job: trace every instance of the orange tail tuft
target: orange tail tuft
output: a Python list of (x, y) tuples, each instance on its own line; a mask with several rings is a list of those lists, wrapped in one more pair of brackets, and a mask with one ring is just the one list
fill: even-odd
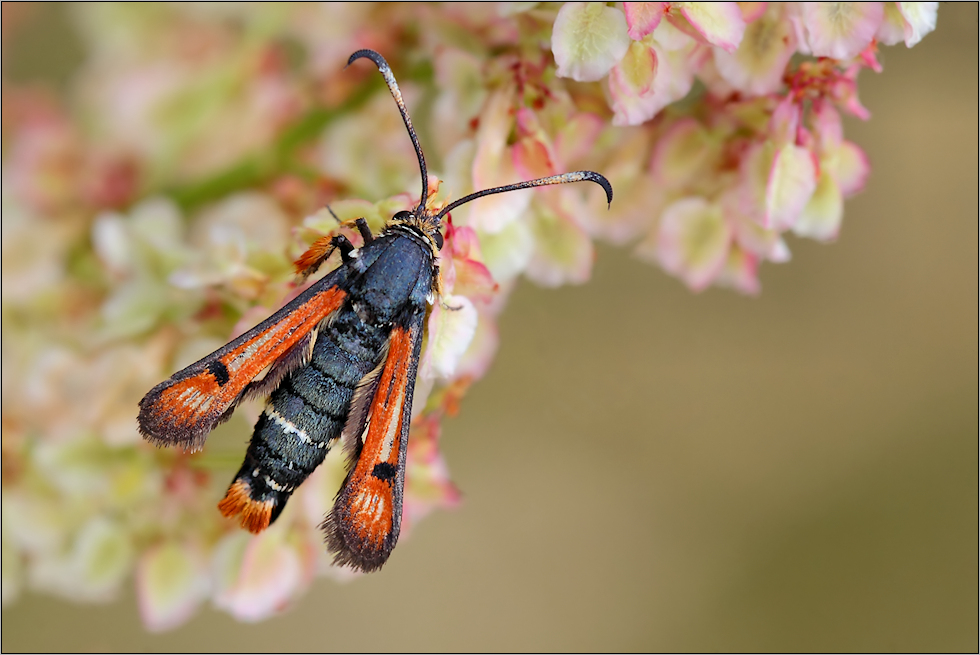
[(238, 479), (230, 486), (225, 496), (218, 505), (219, 511), (226, 517), (231, 518), (241, 513), (241, 526), (255, 534), (260, 533), (270, 525), (274, 501), (270, 500), (261, 502), (253, 499), (250, 493), (250, 487), (246, 481)]

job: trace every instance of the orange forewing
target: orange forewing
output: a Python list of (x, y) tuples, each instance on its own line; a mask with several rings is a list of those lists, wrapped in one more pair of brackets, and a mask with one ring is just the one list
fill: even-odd
[(347, 293), (335, 286), (329, 286), (320, 291), (299, 297), (264, 322), (217, 351), (177, 373), (150, 391), (140, 403), (139, 423), (141, 432), (153, 442), (199, 448), (210, 431), (229, 415), (248, 385), (265, 369), (287, 354), (310, 334), (320, 322), (342, 306)]
[(363, 440), (357, 460), (340, 491), (333, 509), (324, 524), (331, 547), (337, 554), (336, 564), (351, 564), (364, 571), (376, 570), (384, 563), (397, 541), (400, 525), (407, 440), (417, 363), (421, 326), (421, 321), (410, 329), (397, 327), (392, 330), (387, 357), (370, 404), (366, 429), (357, 437)]

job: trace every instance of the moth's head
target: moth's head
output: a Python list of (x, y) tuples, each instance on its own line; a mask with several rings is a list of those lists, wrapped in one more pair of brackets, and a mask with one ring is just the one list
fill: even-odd
[(444, 238), (440, 230), (441, 220), (424, 210), (418, 210), (413, 211), (403, 210), (394, 214), (389, 225), (406, 225), (412, 227), (423, 235), (429, 242), (433, 249), (433, 255), (441, 250), (444, 244)]

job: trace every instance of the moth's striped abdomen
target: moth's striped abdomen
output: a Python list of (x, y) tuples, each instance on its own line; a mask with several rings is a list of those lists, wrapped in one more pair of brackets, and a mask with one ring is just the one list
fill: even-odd
[(346, 340), (332, 328), (326, 328), (315, 343), (310, 362), (287, 375), (271, 395), (268, 403), (256, 425), (242, 466), (219, 507), (225, 516), (241, 515), (242, 525), (253, 532), (260, 532), (278, 517), (290, 495), (322, 462), (339, 437), (344, 426), (356, 386), (374, 367), (376, 363), (361, 357), (363, 352), (351, 353), (336, 342)]

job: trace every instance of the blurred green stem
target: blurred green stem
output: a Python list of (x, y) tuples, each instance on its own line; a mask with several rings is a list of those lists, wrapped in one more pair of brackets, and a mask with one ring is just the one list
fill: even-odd
[(232, 166), (205, 179), (167, 189), (163, 192), (174, 199), (185, 212), (222, 197), (237, 190), (256, 186), (268, 180), (276, 174), (291, 167), (291, 161), (297, 149), (314, 139), (334, 120), (358, 109), (378, 90), (384, 86), (379, 76), (363, 84), (339, 106), (332, 108), (319, 107), (312, 110), (283, 131), (276, 142), (266, 150), (253, 154)]

